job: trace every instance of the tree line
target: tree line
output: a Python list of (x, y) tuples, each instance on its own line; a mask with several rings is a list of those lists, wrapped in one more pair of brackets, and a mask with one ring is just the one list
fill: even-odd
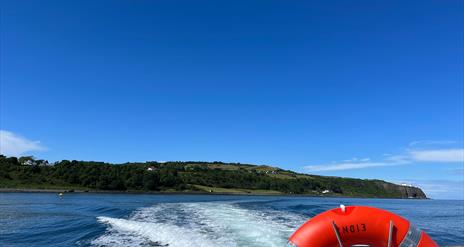
[(317, 194), (325, 190), (333, 194), (352, 196), (402, 197), (397, 191), (385, 189), (381, 181), (318, 176), (296, 176), (296, 172), (284, 171), (288, 174), (294, 174), (293, 178), (278, 178), (256, 170), (253, 165), (246, 165), (232, 164), (238, 169), (225, 169), (217, 168), (217, 165), (226, 166), (230, 164), (219, 162), (172, 162), (160, 163), (156, 162), (113, 164), (101, 162), (64, 160), (51, 164), (42, 160), (37, 161), (31, 157), (6, 157), (0, 154), (0, 187), (13, 187), (17, 186), (28, 187), (53, 186), (58, 187), (73, 187), (94, 190), (135, 191), (194, 191), (199, 189), (194, 185), (200, 185), (212, 187), (246, 189), (269, 190), (295, 194)]

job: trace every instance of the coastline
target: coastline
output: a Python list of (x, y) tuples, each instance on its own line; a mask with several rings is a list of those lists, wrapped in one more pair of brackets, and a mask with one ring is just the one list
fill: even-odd
[(136, 191), (100, 190), (93, 190), (71, 189), (40, 189), (18, 188), (0, 188), (0, 193), (83, 193), (106, 194), (148, 194), (170, 195), (168, 194), (177, 195), (234, 195), (238, 195), (261, 196), (308, 196), (321, 197), (313, 194), (296, 194), (274, 193), (273, 192), (267, 193), (238, 192), (218, 192), (196, 191)]
[(43, 189), (21, 188), (0, 188), (0, 193), (45, 193), (86, 194), (122, 194), (145, 195), (215, 195), (222, 196), (220, 195), (241, 196), (272, 196), (295, 197), (306, 197), (329, 198), (347, 198), (370, 199), (390, 199), (413, 200), (431, 200), (431, 198), (399, 198), (377, 197), (373, 197), (353, 196), (330, 194), (332, 195), (306, 194), (273, 193), (275, 192), (266, 193), (246, 192), (217, 192), (195, 191), (124, 191), (94, 190), (70, 189)]
[(380, 180), (320, 176), (316, 175), (302, 174), (269, 166), (233, 163), (213, 162), (173, 162), (161, 163), (153, 162), (114, 164), (89, 161), (70, 161), (64, 160), (52, 165), (39, 165), (46, 161), (32, 159), (27, 161), (38, 163), (34, 165), (22, 164), (18, 158), (0, 156), (0, 173), (4, 174), (0, 180), (0, 187), (5, 191), (22, 192), (61, 192), (65, 191), (107, 193), (164, 194), (208, 194), (231, 195), (293, 195), (324, 197), (375, 198), (426, 199), (426, 194), (418, 187), (400, 185)]

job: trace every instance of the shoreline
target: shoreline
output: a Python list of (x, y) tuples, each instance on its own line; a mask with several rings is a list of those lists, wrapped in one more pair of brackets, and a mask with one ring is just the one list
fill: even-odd
[(75, 193), (80, 194), (122, 194), (145, 195), (208, 195), (243, 196), (272, 196), (295, 197), (306, 197), (329, 198), (346, 198), (369, 199), (386, 199), (409, 200), (431, 200), (431, 198), (397, 198), (375, 197), (350, 196), (336, 195), (328, 195), (306, 194), (297, 194), (275, 193), (264, 193), (230, 192), (216, 192), (194, 191), (119, 191), (97, 190), (68, 189), (40, 189), (18, 188), (0, 188), (0, 193), (64, 193), (71, 194)]

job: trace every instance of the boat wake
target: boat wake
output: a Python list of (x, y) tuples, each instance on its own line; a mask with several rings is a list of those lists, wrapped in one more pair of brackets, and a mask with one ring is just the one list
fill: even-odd
[(307, 220), (305, 216), (274, 210), (254, 210), (241, 207), (239, 203), (221, 202), (204, 202), (202, 203), (164, 203), (145, 208), (138, 209), (127, 219), (104, 217), (98, 217), (99, 222), (108, 225), (105, 234), (93, 240), (91, 245), (98, 246), (160, 246), (181, 247), (190, 246), (194, 247), (225, 246), (253, 246), (284, 246), (288, 238), (297, 227)]

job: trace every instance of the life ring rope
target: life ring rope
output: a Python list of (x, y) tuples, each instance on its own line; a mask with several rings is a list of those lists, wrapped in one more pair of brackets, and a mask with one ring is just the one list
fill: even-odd
[(392, 245), (393, 232), (394, 224), (394, 223), (391, 219), (390, 221), (389, 230), (388, 238), (387, 247), (391, 247)]
[(338, 228), (336, 225), (335, 221), (332, 221), (332, 223), (333, 229), (337, 238), (339, 245), (339, 247), (343, 247), (343, 244), (339, 233)]
[(411, 223), (407, 233), (405, 237), (399, 246), (400, 247), (416, 247), (418, 244), (420, 240), (422, 231), (414, 225), (412, 224)]

